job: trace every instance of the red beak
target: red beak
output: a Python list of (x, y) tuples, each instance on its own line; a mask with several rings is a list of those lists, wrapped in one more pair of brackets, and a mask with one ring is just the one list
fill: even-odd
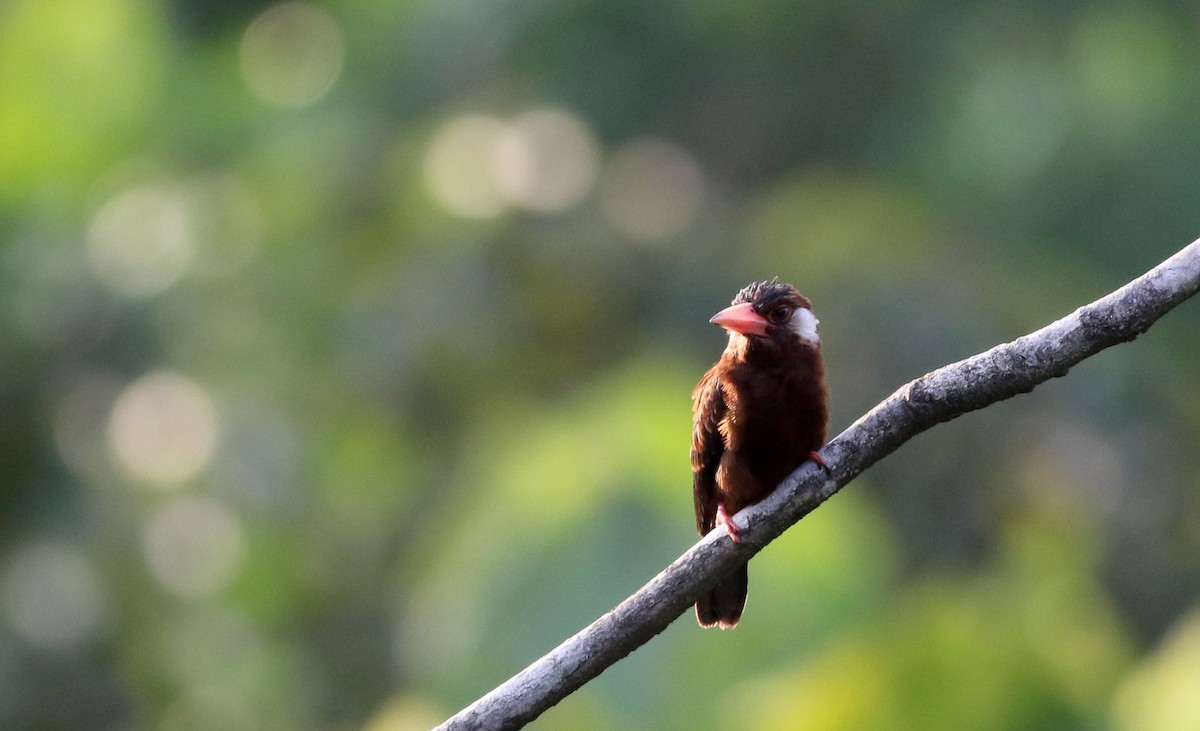
[(710, 322), (730, 331), (744, 335), (750, 335), (763, 337), (767, 336), (767, 329), (768, 321), (754, 310), (751, 303), (743, 303), (723, 309), (711, 318)]

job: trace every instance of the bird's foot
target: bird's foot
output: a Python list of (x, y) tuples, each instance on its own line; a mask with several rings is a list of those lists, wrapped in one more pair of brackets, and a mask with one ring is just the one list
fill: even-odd
[(814, 462), (828, 475), (833, 473), (822, 456), (816, 451), (811, 451), (807, 458)]
[(726, 510), (724, 503), (719, 503), (715, 522), (717, 526), (724, 526), (731, 540), (736, 543), (741, 541), (741, 532), (731, 516)]

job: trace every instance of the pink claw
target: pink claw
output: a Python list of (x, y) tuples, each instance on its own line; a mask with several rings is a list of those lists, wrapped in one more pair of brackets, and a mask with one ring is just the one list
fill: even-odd
[(724, 503), (719, 503), (715, 523), (719, 526), (724, 525), (731, 540), (736, 543), (741, 541), (740, 530), (733, 521), (732, 517), (726, 510)]

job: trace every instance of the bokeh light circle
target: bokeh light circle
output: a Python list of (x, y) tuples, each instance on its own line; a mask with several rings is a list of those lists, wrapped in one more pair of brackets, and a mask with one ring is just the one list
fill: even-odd
[(187, 496), (174, 499), (152, 515), (144, 530), (143, 545), (147, 563), (158, 582), (171, 593), (187, 597), (201, 597), (220, 591), (232, 580), (240, 568), (244, 553), (244, 532), (240, 521), (225, 504), (213, 498), (201, 496)]
[(498, 118), (482, 115), (467, 115), (450, 120), (435, 135), (427, 151), (424, 167), (426, 183), (434, 200), (451, 213), (468, 218), (489, 218), (501, 214), (506, 208), (505, 199), (496, 182), (494, 173), (497, 151), (510, 133), (510, 126)]
[(333, 86), (341, 72), (344, 59), (344, 45), (342, 33), (334, 19), (323, 9), (309, 3), (289, 2), (270, 7), (251, 22), (243, 36), (240, 54), (240, 65), (243, 78), (251, 91), (265, 102), (283, 108), (306, 107), (324, 96)]
[(494, 173), (499, 187), (505, 198), (514, 205), (533, 212), (550, 213), (566, 210), (577, 203), (590, 191), (595, 179), (598, 162), (598, 149), (592, 134), (582, 121), (570, 113), (554, 109), (538, 109), (526, 113), (517, 118), (499, 142)]
[(103, 618), (105, 606), (101, 580), (89, 561), (81, 552), (68, 546), (39, 542), (20, 549), (9, 562), (0, 581), (0, 599), (9, 622), (22, 638), (33, 645), (49, 649), (62, 649), (76, 644), (93, 634)]
[(157, 486), (174, 486), (191, 479), (209, 463), (218, 439), (218, 423), (215, 409), (207, 393), (193, 381), (174, 373), (161, 371), (148, 374), (125, 388), (114, 405), (109, 420), (109, 445), (118, 462), (132, 476), (146, 483)]
[(186, 198), (170, 186), (148, 185), (124, 192), (111, 200), (93, 218), (88, 231), (87, 250), (90, 268), (96, 279), (115, 293), (131, 298), (146, 298), (167, 289), (184, 273), (192, 257), (193, 241)]
[(703, 171), (694, 157), (674, 142), (655, 138), (641, 138), (624, 144), (613, 153), (605, 171), (601, 189), (601, 202), (607, 219), (614, 228), (631, 240), (642, 243), (661, 243), (678, 236), (693, 223), (702, 206), (704, 187)]

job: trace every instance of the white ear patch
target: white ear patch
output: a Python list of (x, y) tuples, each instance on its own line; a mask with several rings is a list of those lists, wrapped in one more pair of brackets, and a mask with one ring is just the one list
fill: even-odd
[(811, 310), (801, 307), (796, 309), (788, 322), (788, 327), (803, 340), (816, 344), (820, 342), (818, 331), (818, 327), (819, 321)]

